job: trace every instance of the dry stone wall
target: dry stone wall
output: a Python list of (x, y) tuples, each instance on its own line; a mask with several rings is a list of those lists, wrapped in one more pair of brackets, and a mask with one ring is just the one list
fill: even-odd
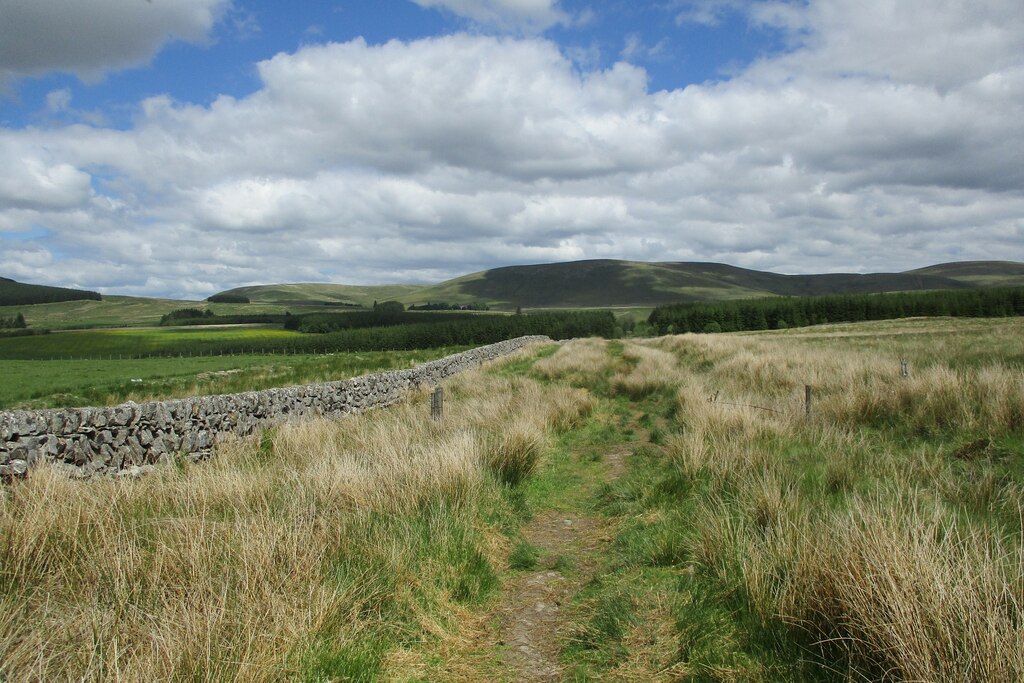
[(243, 393), (141, 403), (130, 402), (111, 407), (0, 412), (0, 479), (24, 476), (36, 463), (49, 462), (75, 476), (134, 472), (182, 453), (194, 461), (208, 456), (216, 442), (225, 435), (245, 435), (263, 427), (311, 417), (337, 417), (374, 407), (388, 406), (402, 399), (412, 388), (437, 385), (441, 380), (492, 359), (504, 356), (533, 343), (550, 340), (542, 336), (528, 336), (476, 348), (408, 369), (366, 375), (346, 380)]

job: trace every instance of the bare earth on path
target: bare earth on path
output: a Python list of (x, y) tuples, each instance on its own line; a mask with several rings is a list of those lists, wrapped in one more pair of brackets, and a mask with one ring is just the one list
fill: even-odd
[[(612, 539), (607, 520), (595, 515), (550, 511), (537, 516), (523, 531), (524, 538), (541, 551), (536, 570), (517, 576), (505, 588), (505, 596), (500, 611), (500, 626), (501, 640), (506, 649), (505, 660), (516, 681), (531, 682), (560, 681), (562, 676), (559, 660), (561, 645), (562, 609), (592, 576), (597, 565), (598, 552)], [(615, 479), (625, 471), (625, 460), (628, 450), (614, 449), (604, 454), (603, 459), (607, 466), (607, 480)], [(572, 566), (572, 572), (561, 572), (557, 567)]]

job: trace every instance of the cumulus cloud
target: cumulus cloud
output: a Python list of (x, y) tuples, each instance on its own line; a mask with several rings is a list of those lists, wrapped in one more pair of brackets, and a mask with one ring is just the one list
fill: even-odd
[(10, 210), (32, 209), (47, 210), (75, 209), (83, 207), (91, 197), (91, 176), (67, 163), (44, 158), (37, 150), (27, 149), (21, 145), (0, 143), (0, 158), (5, 159), (5, 163), (0, 165), (0, 207)]
[(978, 0), (970, 3), (959, 0), (830, 0), (810, 3), (771, 2), (755, 3), (748, 7), (753, 21), (786, 31), (792, 43), (800, 48), (787, 57), (771, 59), (761, 65), (760, 73), (783, 79), (794, 73), (813, 73), (830, 76), (861, 76), (909, 83), (946, 90), (970, 83), (989, 75), (1020, 67), (1024, 61), (1024, 14), (1018, 0)]
[(51, 71), (71, 72), (85, 80), (96, 80), (105, 72), (146, 63), (168, 42), (175, 39), (193, 42), (203, 41), (214, 24), (230, 4), (230, 0), (176, 0), (172, 2), (155, 2), (111, 0), (10, 0), (3, 5), (3, 19), (0, 23), (0, 84), (20, 77), (37, 75)]
[[(245, 98), (221, 97), (206, 107), (155, 96), (140, 103), (133, 128), (122, 130), (77, 126), (0, 131), (0, 236), (44, 226), (48, 237), (16, 243), (25, 260), (15, 273), (37, 282), (74, 282), (121, 292), (204, 296), (223, 287), (271, 281), (431, 281), (497, 265), (585, 258), (719, 261), (786, 272), (904, 269), (944, 260), (1024, 257), (1024, 173), (1017, 157), (1024, 144), (1024, 69), (1014, 21), (1000, 23), (997, 3), (984, 3), (999, 50), (984, 68), (961, 64), (957, 54), (943, 55), (950, 68), (915, 63), (917, 42), (905, 43), (906, 63), (881, 50), (877, 59), (840, 48), (867, 31), (836, 19), (846, 0), (833, 0), (831, 14), (812, 5), (757, 5), (757, 19), (792, 30), (794, 48), (728, 80), (651, 93), (644, 70), (623, 62), (602, 70), (580, 70), (552, 41), (459, 35), (371, 46), (363, 41), (309, 46), (259, 63), (260, 89)], [(961, 40), (949, 17), (927, 21), (950, 41)], [(891, 36), (881, 43), (894, 51), (901, 41)]]
[(515, 30), (531, 33), (537, 33), (557, 24), (570, 22), (570, 16), (559, 8), (557, 0), (412, 0), (421, 7), (444, 9), (477, 24), (502, 30)]

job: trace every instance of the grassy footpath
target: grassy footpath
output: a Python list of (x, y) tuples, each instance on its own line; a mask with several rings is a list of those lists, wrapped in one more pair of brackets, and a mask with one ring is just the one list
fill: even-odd
[[(499, 681), (517, 678), (502, 622), (508, 589), (537, 569), (562, 575), (578, 591), (561, 604), (554, 640), (562, 680), (579, 681), (1020, 681), (1024, 676), (1024, 557), (1020, 548), (1024, 496), (1024, 375), (1017, 360), (1022, 320), (989, 321), (984, 335), (968, 322), (916, 321), (753, 335), (696, 335), (632, 341), (582, 340), (546, 347), (458, 377), (448, 385), (444, 421), (430, 421), (425, 396), (393, 409), (341, 420), (286, 427), (221, 450), (209, 464), (167, 466), (138, 481), (69, 481), (42, 470), (2, 494), (0, 516), (0, 679), (94, 680)], [(538, 520), (580, 522), (596, 541), (542, 557), (530, 531)], [(815, 387), (814, 415), (803, 417), (803, 384)], [(625, 470), (610, 478), (611, 454), (626, 451)], [(900, 377), (899, 358), (908, 358), (911, 377)]]
[(129, 400), (140, 401), (247, 391), (298, 384), (342, 379), (369, 372), (403, 368), (462, 351), (468, 347), (446, 347), (419, 351), (342, 353), (323, 355), (294, 355), (284, 356), (244, 355), (228, 357), (150, 358), (135, 360), (116, 360), (34, 361), (0, 360), (0, 409), (100, 405), (112, 405)]
[[(549, 567), (570, 577), (586, 567), (582, 588), (568, 606), (559, 631), (562, 681), (843, 680), (1018, 681), (1024, 674), (1024, 557), (1021, 550), (1021, 510), (1024, 503), (1024, 376), (1017, 361), (1022, 321), (975, 321), (938, 320), (820, 328), (798, 333), (674, 337), (625, 343), (588, 340), (567, 344), (551, 357), (513, 368), (553, 387), (569, 385), (587, 389), (595, 403), (586, 421), (551, 443), (545, 464), (523, 490), (524, 518), (602, 514), (612, 540), (589, 557), (570, 553)], [(496, 601), (479, 618), (491, 630), (470, 639), (464, 654), (448, 652), (444, 661), (468, 662), (513, 661), (498, 637)], [(415, 680), (515, 680), (518, 673), (507, 666), (485, 669), (449, 664)], [(513, 587), (517, 573), (535, 571), (538, 549), (516, 540), (500, 580)], [(601, 462), (624, 445), (631, 450), (626, 474), (603, 484)], [(803, 383), (815, 387), (814, 415), (803, 417)], [(911, 377), (900, 377), (898, 359), (910, 360)]]
[[(844, 680), (1019, 681), (1024, 673), (1024, 558), (1021, 551), (1021, 511), (1024, 499), (1024, 378), (1017, 360), (1022, 321), (987, 321), (983, 344), (975, 336), (981, 326), (944, 321), (818, 329), (799, 334), (670, 337), (625, 345), (578, 342), (534, 367), (546, 376), (587, 388), (611, 404), (637, 413), (650, 442), (636, 446), (629, 473), (604, 489), (594, 502), (619, 528), (603, 568), (577, 598), (562, 648), (568, 680)], [(803, 383), (813, 384), (817, 402), (810, 421), (802, 416)], [(899, 357), (909, 358), (913, 373), (905, 380), (897, 372)]]

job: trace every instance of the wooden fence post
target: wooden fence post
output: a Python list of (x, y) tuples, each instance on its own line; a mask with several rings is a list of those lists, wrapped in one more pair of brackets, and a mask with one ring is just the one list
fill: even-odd
[(805, 411), (806, 417), (810, 417), (811, 415), (812, 393), (812, 389), (811, 385), (805, 385)]
[(439, 385), (434, 391), (431, 398), (431, 417), (436, 421), (441, 420), (443, 415), (443, 388)]
[(900, 359), (901, 371), (901, 375), (904, 379), (909, 377), (909, 372), (908, 363), (906, 359)]

